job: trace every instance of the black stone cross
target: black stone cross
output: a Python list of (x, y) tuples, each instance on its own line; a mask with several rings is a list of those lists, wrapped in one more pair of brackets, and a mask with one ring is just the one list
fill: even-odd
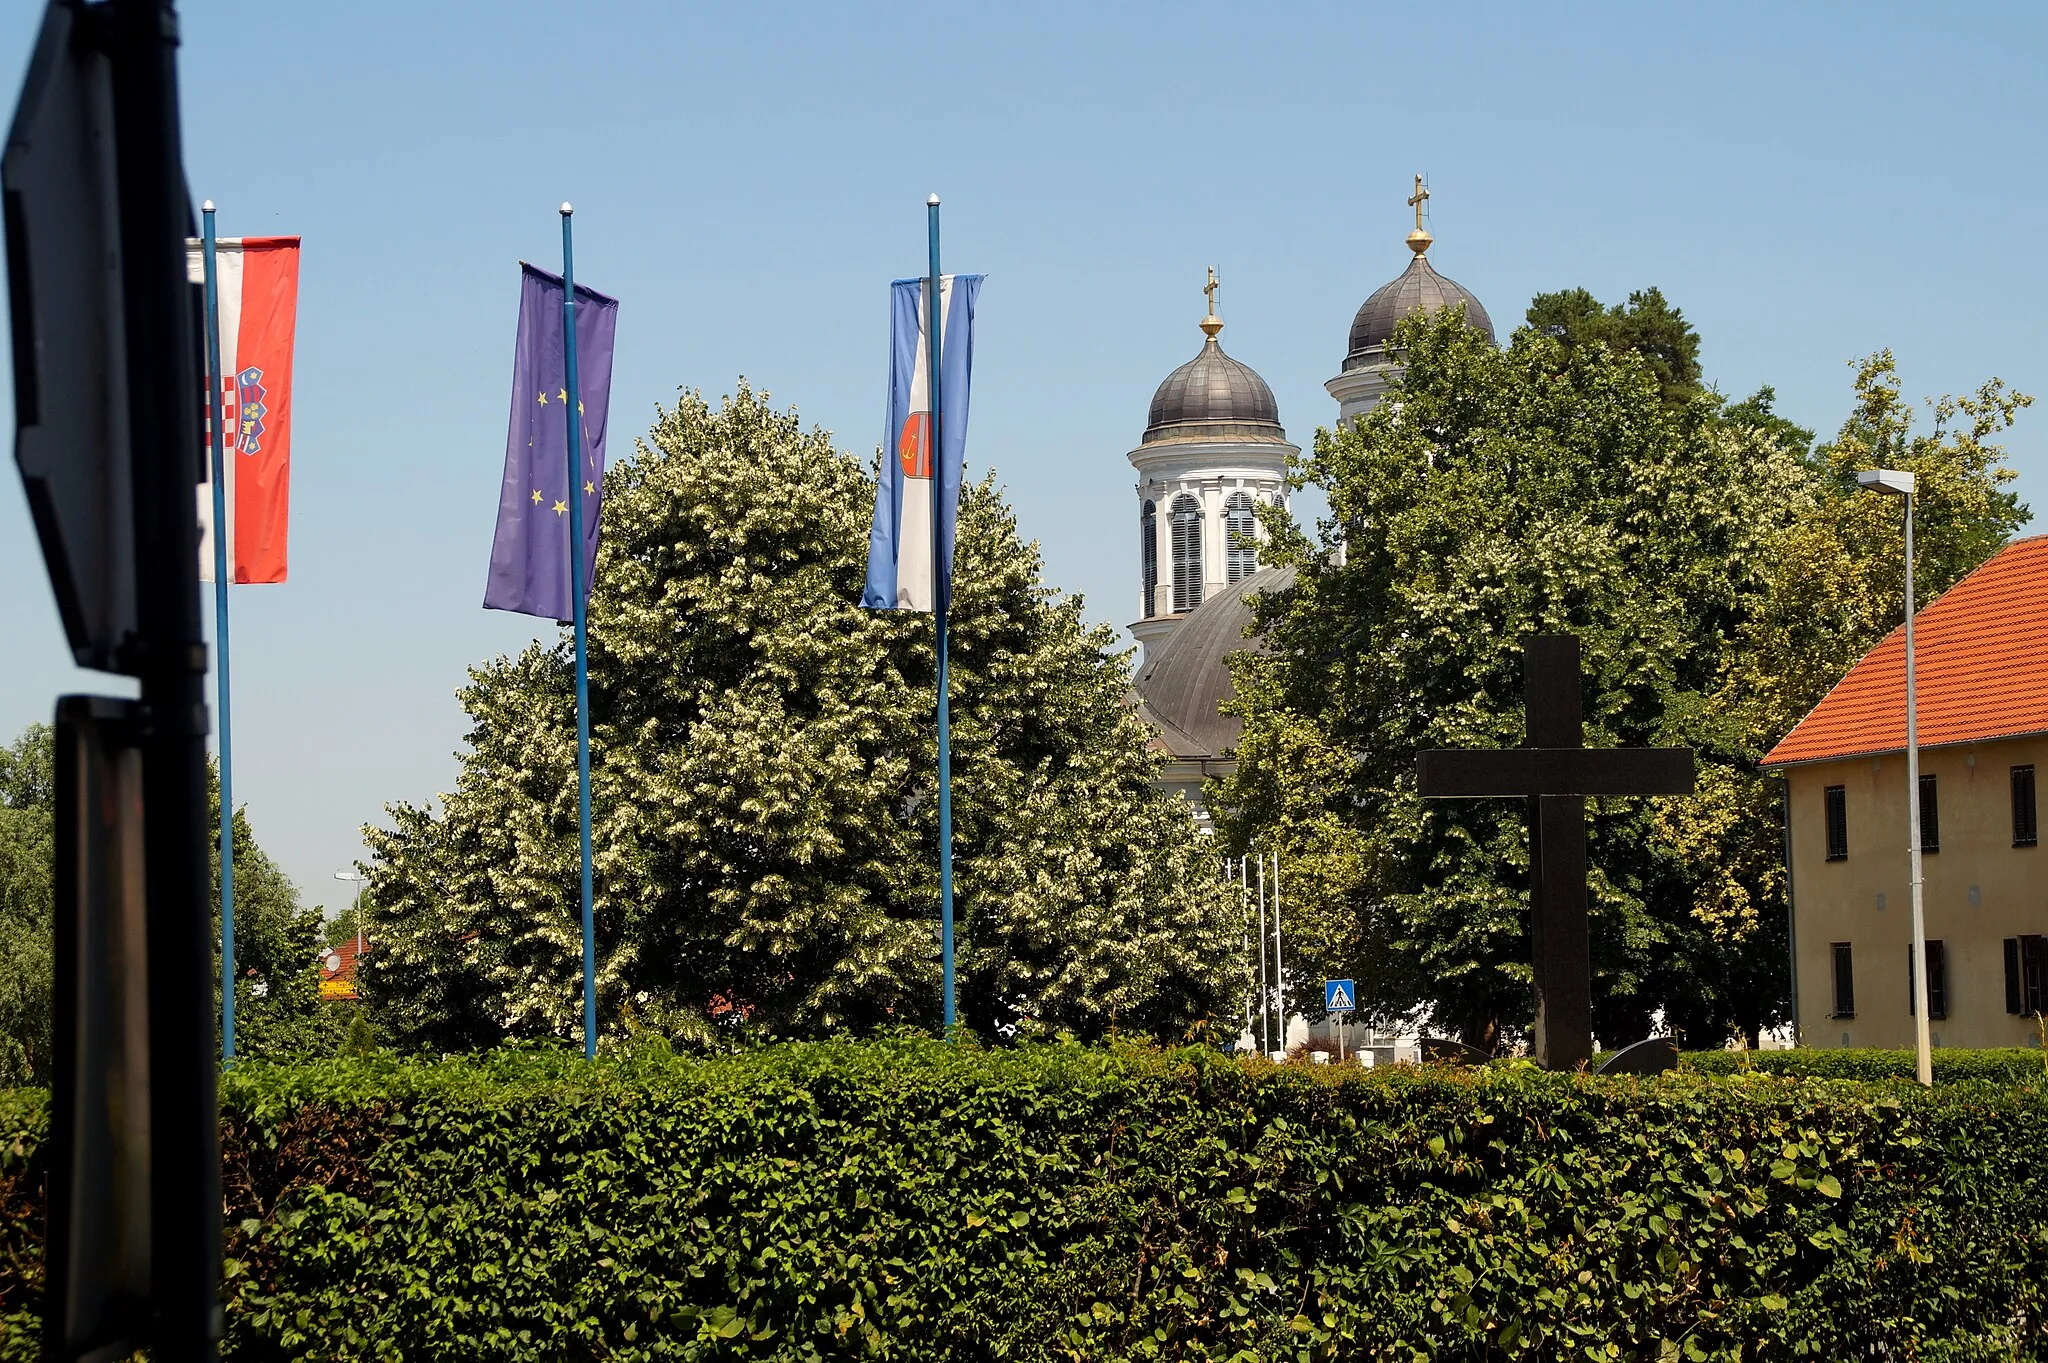
[(1537, 1001), (1534, 1056), (1547, 1069), (1565, 1071), (1589, 1060), (1592, 1048), (1585, 813), (1587, 796), (1691, 794), (1696, 780), (1692, 749), (1588, 749), (1583, 746), (1583, 713), (1579, 640), (1573, 635), (1537, 635), (1524, 638), (1527, 733), (1524, 748), (1496, 750), (1428, 750), (1418, 754), (1418, 790), (1422, 796), (1440, 798), (1525, 798), (1528, 802), (1531, 827), (1531, 940)]

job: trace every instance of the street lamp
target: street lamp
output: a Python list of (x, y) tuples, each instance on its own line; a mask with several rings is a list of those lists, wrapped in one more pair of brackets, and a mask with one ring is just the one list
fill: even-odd
[(1857, 472), (1857, 484), (1864, 490), (1902, 497), (1904, 504), (1905, 603), (1904, 608), (1905, 736), (1912, 930), (1911, 986), (1914, 999), (1917, 1080), (1924, 1086), (1931, 1086), (1930, 1000), (1923, 904), (1923, 872), (1918, 763), (1914, 632), (1915, 598), (1914, 593), (1913, 508), (1916, 480), (1912, 472), (1880, 469)]
[(354, 883), (353, 906), (355, 913), (357, 929), (357, 956), (362, 954), (364, 937), (360, 903), (362, 887), (369, 877), (365, 873), (352, 869), (333, 872), (335, 880)]

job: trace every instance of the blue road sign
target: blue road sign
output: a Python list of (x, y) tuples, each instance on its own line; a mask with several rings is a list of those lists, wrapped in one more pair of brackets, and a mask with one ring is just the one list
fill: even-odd
[(1325, 980), (1325, 1004), (1326, 1012), (1349, 1012), (1355, 1009), (1355, 988), (1353, 980)]

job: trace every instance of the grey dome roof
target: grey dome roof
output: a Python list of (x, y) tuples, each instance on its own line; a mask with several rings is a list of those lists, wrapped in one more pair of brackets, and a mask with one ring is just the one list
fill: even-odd
[(1176, 758), (1187, 760), (1220, 759), (1238, 743), (1243, 720), (1219, 713), (1219, 705), (1235, 693), (1225, 658), (1238, 651), (1264, 652), (1263, 640), (1244, 637), (1252, 618), (1252, 597), (1293, 586), (1295, 568), (1264, 568), (1215, 593), (1187, 615), (1149, 656), (1135, 680), (1133, 691), (1141, 714), (1153, 727), (1161, 744)]
[(1362, 352), (1386, 346), (1397, 324), (1414, 312), (1464, 305), (1467, 324), (1491, 340), (1495, 338), (1489, 315), (1476, 297), (1454, 281), (1434, 271), (1425, 256), (1418, 254), (1400, 276), (1377, 289), (1358, 310), (1351, 328), (1345, 369), (1353, 369), (1366, 362)]
[(1285, 434), (1278, 421), (1277, 404), (1267, 383), (1251, 368), (1227, 355), (1212, 336), (1194, 359), (1174, 370), (1158, 387), (1152, 399), (1142, 444), (1174, 440), (1222, 439), (1285, 441)]

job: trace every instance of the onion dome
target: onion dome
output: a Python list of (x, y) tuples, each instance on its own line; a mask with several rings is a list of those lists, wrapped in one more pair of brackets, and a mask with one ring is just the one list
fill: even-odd
[(1491, 341), (1496, 338), (1489, 315), (1476, 297), (1454, 281), (1436, 272), (1425, 256), (1434, 239), (1422, 224), (1420, 204), (1430, 196), (1418, 175), (1415, 197), (1408, 202), (1417, 209), (1416, 226), (1405, 241), (1415, 256), (1401, 275), (1377, 289), (1357, 311), (1351, 328), (1344, 370), (1350, 370), (1381, 361), (1383, 352), (1398, 323), (1417, 312), (1430, 312), (1463, 304), (1467, 324)]
[(1210, 312), (1199, 325), (1207, 337), (1198, 356), (1174, 370), (1158, 387), (1152, 400), (1142, 444), (1184, 440), (1286, 441), (1271, 389), (1256, 371), (1224, 353), (1217, 339), (1224, 323), (1213, 312), (1213, 293)]

